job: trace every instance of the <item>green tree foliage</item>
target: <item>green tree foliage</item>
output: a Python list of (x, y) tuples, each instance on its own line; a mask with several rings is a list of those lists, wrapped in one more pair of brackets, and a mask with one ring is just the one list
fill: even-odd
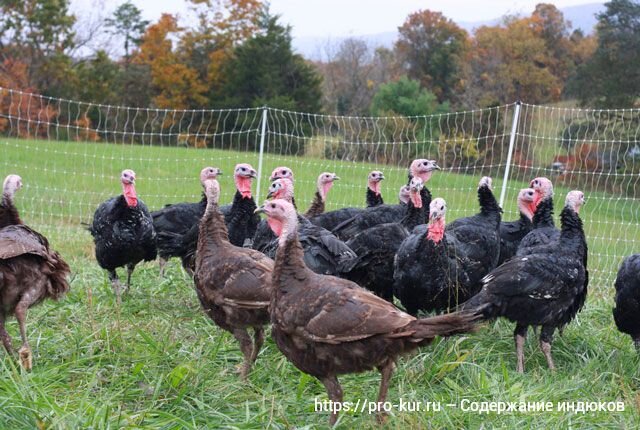
[(232, 57), (223, 66), (222, 80), (224, 84), (215, 105), (234, 106), (257, 106), (265, 104), (275, 107), (293, 109), (309, 112), (319, 112), (321, 105), (321, 79), (313, 67), (308, 64), (300, 55), (292, 53), (290, 27), (279, 24), (277, 16), (273, 16), (265, 9), (256, 35), (234, 49)]
[(69, 0), (3, 0), (0, 4), (0, 54), (3, 60), (17, 60), (26, 65), (25, 71), (27, 78), (28, 86), (37, 88), (41, 92), (55, 94), (55, 89), (64, 85), (69, 79), (71, 72), (71, 63), (68, 53), (74, 46), (74, 35), (72, 27), (75, 21), (75, 16), (69, 13)]
[(463, 62), (468, 46), (468, 33), (439, 12), (424, 10), (409, 15), (405, 22), (399, 29), (399, 38), (396, 44), (398, 54), (407, 71), (410, 78), (418, 80), (423, 86), (431, 90), (438, 98), (440, 102), (451, 99), (461, 85)]
[(632, 0), (613, 0), (606, 4), (606, 10), (598, 16), (597, 36), (598, 44), (592, 58), (579, 68), (576, 79), (572, 82), (571, 91), (578, 96), (582, 104), (608, 108), (620, 108), (633, 106), (640, 95), (640, 3)]
[(373, 98), (371, 109), (372, 114), (378, 116), (390, 115), (413, 116), (422, 116), (449, 112), (449, 103), (447, 102), (440, 104), (434, 94), (426, 89), (422, 89), (419, 82), (403, 76), (397, 81), (381, 85), (378, 91)]
[(141, 12), (136, 6), (128, 1), (119, 6), (115, 11), (112, 18), (105, 19), (105, 25), (110, 29), (111, 33), (122, 36), (124, 39), (125, 61), (128, 65), (130, 56), (130, 44), (139, 45), (141, 37), (150, 21), (142, 19)]

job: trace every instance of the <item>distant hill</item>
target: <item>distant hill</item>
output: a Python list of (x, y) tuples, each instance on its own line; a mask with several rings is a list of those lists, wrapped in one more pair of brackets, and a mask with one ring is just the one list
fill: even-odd
[[(326, 51), (327, 47), (331, 46), (335, 49), (342, 41), (351, 38), (355, 38), (364, 40), (372, 47), (382, 46), (388, 48), (392, 47), (397, 37), (397, 31), (372, 34), (358, 35), (329, 38), (320, 36), (316, 37), (305, 37), (295, 38), (292, 42), (293, 48), (307, 58), (315, 60), (327, 59)], [(580, 29), (586, 34), (592, 33), (597, 21), (596, 14), (605, 10), (605, 6), (601, 3), (592, 3), (580, 5), (560, 8), (564, 15), (565, 19), (570, 21), (573, 29)], [(484, 25), (496, 25), (503, 19), (500, 17), (490, 20), (470, 22), (458, 22), (457, 24), (469, 32), (473, 32), (475, 29)]]

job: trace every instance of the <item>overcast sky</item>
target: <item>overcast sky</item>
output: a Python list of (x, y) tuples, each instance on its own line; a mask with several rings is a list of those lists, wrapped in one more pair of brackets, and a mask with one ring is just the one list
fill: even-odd
[[(481, 21), (500, 17), (506, 14), (529, 14), (540, 0), (383, 0), (271, 0), (271, 11), (282, 16), (282, 22), (293, 26), (293, 37), (318, 36), (322, 37), (355, 36), (394, 31), (401, 25), (409, 14), (421, 9), (437, 10), (455, 21)], [(154, 21), (164, 12), (176, 14), (184, 18), (188, 15), (187, 1), (183, 0), (132, 0), (143, 12), (145, 18)], [(105, 12), (113, 10), (125, 0), (71, 0), (73, 10), (84, 11), (91, 10)], [(591, 3), (604, 3), (604, 0), (556, 0), (547, 2), (555, 5), (560, 8), (568, 6)]]

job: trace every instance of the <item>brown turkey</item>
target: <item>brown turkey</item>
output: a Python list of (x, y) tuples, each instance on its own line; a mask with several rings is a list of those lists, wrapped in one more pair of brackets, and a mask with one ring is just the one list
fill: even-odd
[(22, 186), (22, 180), (20, 176), (13, 174), (6, 177), (3, 183), (3, 189), (2, 198), (0, 202), (0, 228), (10, 225), (22, 224), (16, 207), (13, 202), (15, 194)]
[[(229, 332), (238, 340), (245, 361), (240, 368), (241, 378), (246, 378), (259, 352), (264, 340), (264, 326), (270, 322), (268, 308), (271, 297), (271, 286), (274, 261), (255, 250), (235, 246), (230, 243), (224, 218), (218, 207), (220, 188), (216, 178), (216, 168), (204, 168), (201, 177), (207, 199), (207, 205), (199, 226), (199, 230), (194, 281), (198, 297), (207, 315), (220, 327)], [(253, 342), (248, 332), (251, 327), (254, 332)]]
[(69, 289), (67, 278), (70, 272), (69, 266), (56, 251), (50, 249), (47, 239), (39, 233), (24, 225), (10, 225), (0, 229), (0, 337), (6, 350), (11, 354), (13, 350), (11, 339), (5, 328), (5, 320), (13, 314), (18, 321), (22, 345), (18, 352), (22, 366), (29, 371), (32, 367), (32, 353), (27, 340), (26, 331), (26, 318), (27, 310), (47, 298), (56, 300), (62, 297)]
[[(273, 337), (279, 349), (298, 369), (319, 379), (324, 384), (331, 402), (342, 402), (342, 390), (337, 377), (342, 374), (360, 372), (377, 368), (382, 374), (378, 402), (385, 402), (391, 376), (398, 356), (430, 343), (437, 336), (448, 336), (473, 330), (476, 318), (467, 313), (453, 313), (420, 320), (403, 312), (390, 303), (350, 281), (331, 276), (316, 274), (305, 266), (297, 229), (298, 217), (292, 203), (278, 199), (265, 203), (258, 211), (266, 213), (271, 227), (280, 238), (273, 275), (273, 292), (270, 311)], [(330, 416), (330, 424), (334, 424), (338, 418), (335, 409)]]

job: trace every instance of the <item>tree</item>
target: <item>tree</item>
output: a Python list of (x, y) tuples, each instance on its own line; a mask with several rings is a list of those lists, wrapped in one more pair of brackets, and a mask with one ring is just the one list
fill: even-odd
[(222, 73), (223, 86), (215, 102), (216, 106), (259, 106), (266, 103), (271, 106), (317, 113), (321, 107), (321, 79), (312, 66), (308, 64), (301, 56), (292, 52), (290, 27), (279, 25), (277, 16), (272, 16), (266, 8), (260, 20), (257, 34), (234, 49), (232, 57), (223, 64)]
[(181, 109), (199, 107), (207, 103), (204, 95), (206, 88), (198, 79), (197, 72), (185, 64), (173, 49), (173, 44), (170, 37), (181, 31), (174, 16), (167, 14), (163, 14), (157, 23), (148, 27), (142, 39), (139, 50), (133, 58), (134, 63), (148, 66), (151, 74), (151, 82), (155, 96), (153, 100), (156, 106), (163, 108)]
[(468, 35), (466, 31), (458, 26), (451, 20), (445, 17), (441, 13), (428, 10), (423, 10), (410, 15), (399, 29), (399, 38), (395, 45), (402, 63), (407, 71), (409, 77), (420, 81), (422, 85), (435, 93), (440, 102), (452, 99), (461, 84), (462, 61), (468, 48)]
[(530, 103), (544, 103), (559, 99), (562, 89), (561, 81), (554, 75), (548, 65), (551, 61), (544, 39), (533, 29), (528, 19), (507, 18), (504, 26), (487, 27), (483, 26), (476, 31), (469, 61), (469, 82), (465, 96), (468, 106), (488, 106), (513, 102), (520, 99)]
[(374, 96), (371, 107), (371, 114), (378, 116), (388, 115), (415, 116), (424, 116), (441, 113), (445, 113), (449, 111), (449, 107), (448, 103), (440, 104), (434, 94), (425, 89), (421, 89), (419, 81), (408, 79), (405, 75), (396, 81), (381, 85), (378, 91)]
[(198, 73), (199, 80), (208, 87), (208, 95), (210, 99), (215, 99), (220, 91), (222, 83), (222, 68), (232, 55), (233, 49), (254, 35), (257, 30), (258, 21), (263, 7), (260, 0), (189, 0), (198, 24), (195, 28), (188, 29), (182, 34), (179, 48), (186, 63)]
[(571, 23), (565, 20), (562, 12), (554, 5), (545, 3), (541, 3), (536, 6), (530, 20), (532, 29), (544, 40), (547, 52), (549, 53), (549, 62), (548, 66), (552, 74), (558, 78), (560, 82), (565, 82), (572, 70), (574, 66), (572, 59), (571, 42), (568, 37), (571, 27)]
[(640, 5), (637, 1), (629, 0), (613, 0), (606, 4), (606, 10), (598, 15), (597, 35), (598, 45), (591, 59), (579, 68), (576, 79), (572, 82), (572, 92), (577, 95), (583, 105), (595, 105), (607, 108), (622, 108), (634, 106), (640, 94)]
[(73, 47), (74, 41), (73, 25), (75, 21), (75, 16), (69, 13), (69, 0), (5, 0), (0, 3), (0, 53), (2, 61), (8, 60), (13, 61), (17, 59), (26, 66), (27, 84), (45, 93), (65, 84), (72, 73), (71, 62), (68, 53)]
[(141, 37), (150, 21), (142, 19), (141, 12), (138, 8), (129, 1), (127, 1), (119, 6), (115, 11), (112, 18), (105, 19), (105, 25), (111, 29), (111, 33), (124, 37), (125, 63), (128, 65), (130, 58), (130, 43), (137, 45), (141, 42)]

